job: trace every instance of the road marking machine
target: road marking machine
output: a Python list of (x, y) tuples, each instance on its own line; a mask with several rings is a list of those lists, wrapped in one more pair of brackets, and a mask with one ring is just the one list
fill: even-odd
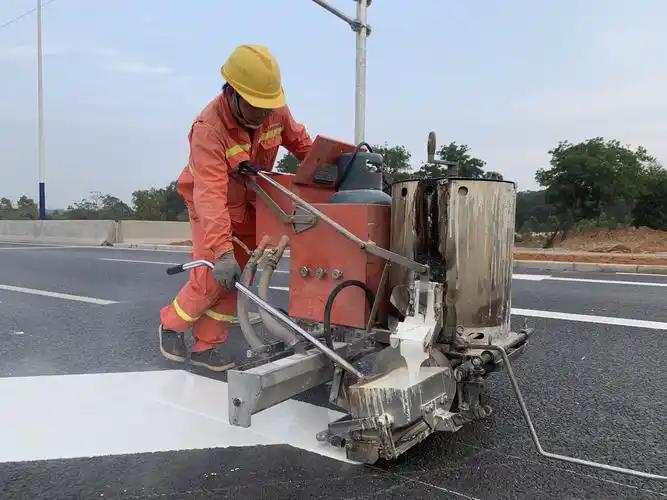
[[(366, 145), (355, 146), (319, 136), (295, 175), (269, 173), (249, 167), (246, 185), (256, 194), (257, 245), (236, 286), (239, 292), (237, 316), (248, 347), (247, 365), (228, 371), (229, 423), (244, 427), (252, 426), (252, 415), (319, 385), (328, 388), (329, 402), (347, 414), (317, 434), (317, 439), (345, 449), (348, 459), (365, 463), (394, 459), (435, 432), (455, 432), (468, 423), (491, 415), (486, 386), (487, 377), (500, 369), (506, 372), (537, 451), (545, 457), (662, 481), (667, 477), (546, 452), (541, 446), (510, 364), (526, 348), (531, 329), (510, 330), (512, 266), (515, 210), (515, 184), (503, 180), (458, 178), (455, 164), (448, 163), (448, 177), (404, 180), (388, 186), (383, 176), (383, 158)], [(285, 312), (267, 301), (272, 275), (289, 246), (289, 305)], [(172, 274), (201, 265), (214, 266), (208, 261), (193, 261), (167, 271)], [(256, 307), (262, 320), (262, 332), (249, 319), (250, 310)], [(435, 133), (429, 135), (428, 161), (435, 161)]]

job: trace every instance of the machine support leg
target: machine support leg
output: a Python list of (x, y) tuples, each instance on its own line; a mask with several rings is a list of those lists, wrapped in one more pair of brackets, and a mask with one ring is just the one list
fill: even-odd
[(527, 408), (521, 393), (508, 356), (504, 348), (496, 345), (470, 344), (468, 347), (485, 350), (492, 350), (498, 352), (501, 356), (507, 373), (521, 410), (524, 419), (529, 429), (532, 440), (539, 454), (548, 458), (587, 466), (609, 471), (650, 479), (667, 481), (667, 476), (649, 473), (626, 468), (609, 465), (553, 453), (544, 450), (541, 445)]

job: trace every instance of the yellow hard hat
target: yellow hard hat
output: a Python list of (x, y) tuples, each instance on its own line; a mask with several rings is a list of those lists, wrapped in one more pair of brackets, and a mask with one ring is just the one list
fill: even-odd
[(251, 105), (258, 108), (272, 109), (281, 107), (285, 105), (285, 98), (281, 83), (280, 69), (276, 60), (270, 52), (267, 47), (259, 45), (241, 45), (235, 49), (221, 68), (221, 73), (224, 79)]

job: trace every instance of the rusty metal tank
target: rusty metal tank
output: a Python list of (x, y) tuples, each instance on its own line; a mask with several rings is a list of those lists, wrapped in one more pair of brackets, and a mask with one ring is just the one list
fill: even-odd
[[(444, 343), (453, 336), (458, 328), (460, 333), (476, 339), (509, 335), (511, 307), (512, 252), (514, 233), (516, 189), (513, 182), (456, 178), (411, 180), (395, 183), (392, 188), (391, 250), (430, 266), (430, 280), (444, 284), (442, 315), (443, 331), (439, 340)], [(393, 303), (400, 309), (405, 305), (409, 284), (414, 278), (407, 269), (392, 265), (390, 280)]]

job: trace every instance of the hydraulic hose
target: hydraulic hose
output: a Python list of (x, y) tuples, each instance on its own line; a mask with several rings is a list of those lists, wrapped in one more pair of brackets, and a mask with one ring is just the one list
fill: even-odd
[(335, 299), (340, 292), (347, 287), (354, 286), (358, 287), (364, 290), (368, 302), (371, 308), (375, 300), (375, 293), (364, 283), (357, 280), (347, 280), (337, 285), (330, 293), (326, 302), (324, 311), (323, 332), (327, 346), (331, 349), (333, 349), (333, 341), (331, 329), (331, 315), (332, 309)]
[[(266, 345), (256, 333), (254, 328), (250, 321), (248, 308), (249, 300), (244, 294), (237, 297), (237, 315), (240, 327), (246, 341), (252, 349), (258, 349)], [(264, 252), (269, 240), (269, 236), (265, 236), (260, 242), (258, 246), (251, 255), (249, 260), (243, 270), (240, 280), (246, 287), (249, 287), (254, 275), (257, 266), (257, 262)]]
[[(265, 261), (258, 286), (258, 296), (262, 299), (266, 301), (268, 297), (268, 292), (273, 274), (283, 253), (289, 242), (289, 238), (285, 234), (280, 240), (273, 255)], [(277, 320), (263, 308), (259, 308), (259, 313), (265, 327), (269, 333), (282, 341), (287, 347), (291, 347), (299, 342), (299, 338), (289, 329)]]

